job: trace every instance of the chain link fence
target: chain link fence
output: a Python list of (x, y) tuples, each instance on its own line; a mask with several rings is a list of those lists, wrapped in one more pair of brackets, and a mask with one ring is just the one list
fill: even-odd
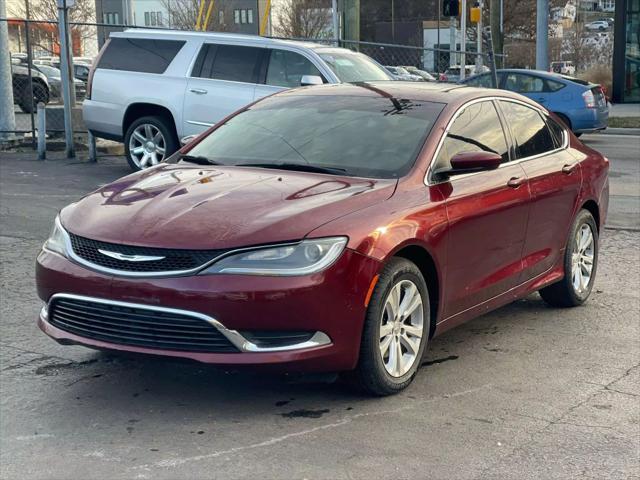
[[(46, 106), (46, 128), (47, 138), (63, 138), (65, 133), (64, 104), (62, 92), (59, 32), (58, 22), (54, 20), (37, 20), (26, 18), (0, 18), (0, 22), (7, 22), (11, 60), (11, 68), (16, 126), (14, 131), (1, 133), (11, 133), (32, 143), (35, 149), (37, 132), (37, 104), (42, 101)], [(466, 52), (452, 52), (447, 48), (431, 48), (356, 41), (340, 40), (339, 46), (364, 53), (390, 69), (399, 79), (418, 81), (456, 81), (460, 73), (460, 67), (451, 69), (451, 65), (460, 65), (464, 53), (466, 66), (481, 66), (483, 72), (492, 62), (491, 56), (486, 53), (479, 55), (474, 51), (475, 41), (470, 38)], [(130, 25), (122, 23), (123, 19), (115, 13), (103, 12), (101, 22), (70, 21), (69, 25), (70, 47), (72, 54), (73, 91), (70, 99), (73, 129), (75, 134), (82, 135), (87, 133), (82, 120), (82, 102), (85, 97), (91, 64), (111, 32), (137, 28), (184, 29), (167, 27), (166, 18), (157, 13), (144, 21), (150, 25)], [(223, 32), (225, 13), (221, 11), (212, 16)], [(315, 41), (329, 45), (336, 45), (333, 39), (296, 39), (291, 40)], [(485, 42), (484, 51), (490, 53), (490, 45)], [(474, 72), (473, 67), (466, 71), (467, 75)], [(398, 71), (393, 67), (405, 67)], [(172, 15), (177, 19), (177, 12)]]

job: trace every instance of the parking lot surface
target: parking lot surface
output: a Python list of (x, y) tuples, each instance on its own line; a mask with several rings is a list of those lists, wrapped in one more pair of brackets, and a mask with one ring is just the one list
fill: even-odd
[(315, 478), (322, 479), (419, 478), (442, 479), (639, 478), (640, 437), (640, 188), (639, 137), (585, 136), (584, 140), (611, 159), (611, 198), (609, 226), (603, 233), (598, 275), (591, 300), (580, 308), (560, 310), (547, 307), (537, 294), (486, 315), (433, 340), (414, 385), (400, 395), (372, 399), (354, 393), (330, 376), (270, 376), (248, 372), (227, 372), (198, 364), (119, 356), (55, 344), (35, 327), (40, 305), (34, 289), (34, 259), (59, 208), (104, 183), (129, 173), (123, 159), (105, 160), (95, 164), (64, 161), (36, 162), (33, 155), (0, 154), (0, 213), (1, 297), (0, 378), (1, 400), (0, 477), (4, 479), (43, 478), (121, 479), (230, 478)]

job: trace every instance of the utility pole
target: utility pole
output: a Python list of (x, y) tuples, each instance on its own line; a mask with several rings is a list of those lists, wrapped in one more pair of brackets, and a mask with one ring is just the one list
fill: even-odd
[(503, 52), (503, 41), (501, 16), (502, 12), (502, 0), (490, 0), (490, 29), (494, 52), (501, 55)]
[(339, 46), (340, 37), (339, 26), (338, 13), (337, 0), (332, 0), (332, 15), (333, 33), (335, 42), (335, 46)]
[[(13, 138), (13, 133), (16, 128), (15, 121), (14, 102), (12, 82), (11, 62), (9, 50), (8, 31), (8, 21), (0, 21), (0, 140), (8, 140)], [(6, 11), (6, 0), (0, 0), (0, 18), (7, 18)]]
[(539, 70), (547, 71), (549, 66), (548, 57), (548, 26), (549, 4), (549, 0), (537, 0), (536, 34), (536, 69)]
[(460, 81), (465, 79), (466, 53), (465, 55), (466, 47), (466, 31), (467, 9), (467, 4), (466, 0), (462, 0), (461, 3), (461, 41), (461, 48), (460, 75)]
[(475, 72), (479, 72), (483, 64), (482, 51), (482, 46), (483, 40), (482, 31), (483, 25), (482, 21), (482, 17), (484, 6), (483, 2), (484, 1), (480, 0), (479, 4), (480, 6), (480, 15), (477, 24), (477, 50), (478, 54), (476, 57), (476, 61), (475, 63), (478, 68), (479, 69)]
[(455, 53), (457, 49), (456, 48), (456, 18), (452, 16), (449, 20), (450, 22), (450, 38), (449, 42), (450, 46), (450, 57), (449, 66), (452, 67), (456, 65), (456, 58), (457, 54)]
[(72, 158), (75, 156), (73, 140), (72, 105), (73, 100), (71, 90), (73, 86), (70, 76), (69, 47), (68, 22), (68, 8), (73, 5), (74, 0), (58, 0), (58, 20), (60, 44), (60, 55), (61, 87), (64, 106), (64, 118), (66, 153), (67, 158)]

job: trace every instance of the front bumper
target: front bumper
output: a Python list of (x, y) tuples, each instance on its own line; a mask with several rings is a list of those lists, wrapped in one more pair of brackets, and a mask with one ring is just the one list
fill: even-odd
[[(190, 359), (206, 363), (225, 365), (270, 365), (289, 371), (340, 371), (354, 368), (357, 361), (365, 312), (365, 298), (371, 281), (381, 266), (378, 262), (347, 249), (334, 265), (321, 273), (300, 277), (266, 277), (242, 275), (212, 275), (135, 279), (110, 276), (90, 270), (52, 252), (42, 251), (37, 260), (36, 277), (39, 296), (48, 303), (57, 295), (88, 297), (92, 300), (157, 309), (169, 309), (199, 316), (212, 324), (238, 348), (239, 353), (216, 353), (161, 349), (119, 344), (87, 337), (59, 328), (49, 321), (47, 308), (43, 308), (38, 321), (39, 327), (48, 335), (63, 344), (78, 344), (94, 348)], [(262, 349), (238, 332), (253, 331), (303, 330), (315, 333), (307, 342), (273, 349)]]

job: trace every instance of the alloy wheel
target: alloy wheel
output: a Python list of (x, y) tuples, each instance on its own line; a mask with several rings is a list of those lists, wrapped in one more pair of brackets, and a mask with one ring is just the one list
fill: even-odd
[(585, 292), (588, 288), (590, 283), (593, 269), (595, 252), (595, 246), (594, 237), (590, 225), (583, 224), (576, 235), (574, 248), (572, 256), (572, 281), (573, 287), (576, 293), (581, 294)]
[(401, 280), (392, 287), (385, 301), (380, 321), (380, 337), (379, 350), (386, 371), (393, 377), (401, 377), (409, 371), (417, 360), (424, 331), (424, 316), (422, 296), (417, 286), (411, 280)]
[(154, 124), (145, 123), (136, 127), (131, 136), (129, 142), (129, 149), (131, 160), (135, 163), (138, 168), (143, 169), (156, 165), (164, 160), (166, 149), (166, 139), (160, 130)]

